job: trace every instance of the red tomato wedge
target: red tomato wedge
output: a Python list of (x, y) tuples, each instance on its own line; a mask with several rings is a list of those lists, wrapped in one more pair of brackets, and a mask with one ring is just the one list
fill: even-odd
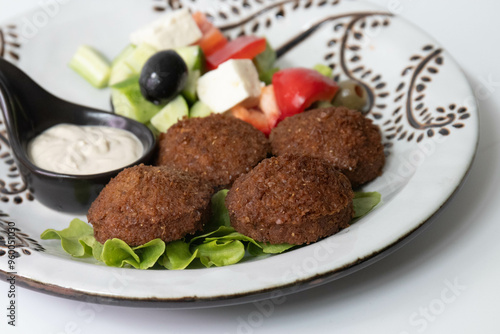
[(269, 135), (272, 130), (268, 123), (267, 117), (262, 111), (254, 109), (248, 109), (240, 105), (237, 105), (230, 110), (233, 116), (246, 122), (252, 125), (257, 129), (264, 133), (264, 134)]
[[(262, 88), (261, 93), (259, 100), (259, 108), (266, 116), (270, 129), (272, 129), (276, 126), (281, 115), (281, 112), (279, 108), (277, 103), (273, 85), (269, 85)], [(266, 133), (267, 135), (270, 133)]]
[(266, 49), (266, 39), (254, 36), (241, 36), (224, 45), (224, 46), (210, 55), (207, 55), (206, 60), (207, 60), (208, 70), (216, 69), (219, 65), (230, 59), (252, 59)]
[(339, 88), (337, 83), (332, 79), (327, 77), (312, 69), (302, 68), (288, 68), (279, 71), (274, 74), (272, 80), (278, 106), (281, 112), (279, 122), (287, 117), (300, 113), (310, 106), (314, 102), (322, 100), (328, 101), (333, 99)]
[(201, 30), (202, 34), (204, 34), (210, 30), (213, 26), (213, 24), (209, 21), (204, 13), (197, 11), (192, 14), (192, 16), (196, 23), (199, 29)]
[(218, 28), (217, 28), (206, 18), (205, 14), (199, 12), (195, 12), (192, 16), (203, 35), (198, 43), (202, 50), (205, 56), (211, 55), (218, 50), (228, 43), (227, 39)]
[(251, 108), (246, 108), (240, 104), (230, 109), (233, 116), (253, 125), (256, 128), (268, 136), (273, 128), (277, 125), (281, 113), (278, 107), (275, 97), (273, 86), (271, 85), (262, 88), (258, 106)]

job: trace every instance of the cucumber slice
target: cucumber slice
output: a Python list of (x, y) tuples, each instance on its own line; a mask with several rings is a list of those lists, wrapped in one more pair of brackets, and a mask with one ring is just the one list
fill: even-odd
[(203, 62), (203, 52), (199, 46), (188, 46), (186, 47), (178, 48), (173, 50), (179, 54), (186, 64), (189, 71), (197, 70), (201, 70)]
[(112, 86), (124, 81), (132, 77), (137, 76), (137, 74), (128, 64), (123, 61), (116, 63), (111, 69), (111, 72), (109, 80), (109, 86)]
[(123, 62), (123, 60), (127, 58), (136, 48), (136, 46), (129, 44), (118, 56), (114, 58), (111, 64), (111, 67), (113, 67), (118, 64)]
[(125, 80), (110, 86), (113, 88), (116, 88), (120, 90), (127, 88), (129, 88), (136, 84), (138, 84), (139, 78), (139, 74), (134, 74), (133, 76)]
[(191, 108), (189, 113), (189, 117), (191, 118), (198, 117), (205, 117), (210, 115), (210, 114), (214, 112), (204, 103), (200, 101), (197, 101)]
[(132, 69), (134, 71), (139, 74), (141, 71), (143, 66), (149, 58), (158, 51), (153, 47), (148, 44), (144, 43), (137, 46), (124, 60)]
[(194, 103), (198, 100), (197, 99), (196, 89), (198, 80), (200, 78), (204, 60), (203, 52), (199, 46), (188, 46), (186, 47), (178, 48), (174, 50), (179, 54), (186, 64), (189, 73), (187, 81), (185, 86), (181, 93), (190, 105)]
[(115, 113), (127, 117), (131, 118), (145, 124), (150, 121), (152, 117), (158, 113), (162, 108), (162, 106), (158, 106), (144, 99), (141, 93), (137, 77), (135, 76), (112, 87), (111, 94), (112, 101)]
[(107, 86), (109, 80), (111, 69), (108, 61), (98, 51), (91, 47), (86, 45), (83, 45), (79, 47), (69, 63), (69, 67), (75, 71), (96, 88), (103, 88)]
[(197, 94), (196, 92), (198, 79), (199, 79), (201, 75), (201, 71), (199, 70), (194, 70), (189, 72), (187, 81), (181, 93), (190, 105), (191, 104), (195, 103), (197, 100)]
[(139, 76), (143, 66), (150, 57), (156, 53), (156, 49), (147, 44), (142, 44), (138, 46), (130, 45), (117, 56), (113, 62), (113, 64), (109, 81), (109, 85), (113, 86), (130, 78), (135, 76)]
[(168, 128), (184, 117), (189, 115), (189, 111), (188, 106), (184, 98), (179, 94), (175, 99), (170, 102), (159, 112), (151, 119), (151, 123), (158, 131), (163, 132), (167, 132)]

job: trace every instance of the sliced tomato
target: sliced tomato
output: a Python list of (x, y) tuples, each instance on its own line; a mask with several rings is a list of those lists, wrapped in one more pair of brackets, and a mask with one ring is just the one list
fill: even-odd
[(199, 44), (205, 55), (209, 56), (216, 52), (222, 48), (228, 43), (227, 39), (218, 28), (212, 27), (202, 38), (199, 43)]
[(273, 85), (262, 87), (259, 102), (259, 108), (266, 116), (270, 129), (272, 129), (276, 126), (281, 115), (281, 112), (278, 106)]
[(233, 116), (249, 123), (262, 132), (267, 136), (269, 135), (271, 131), (277, 124), (281, 114), (276, 101), (273, 86), (262, 87), (258, 105), (253, 108), (247, 108), (241, 105), (237, 105), (231, 109)]
[(302, 68), (287, 68), (274, 73), (272, 81), (278, 106), (281, 113), (279, 121), (287, 117), (300, 113), (310, 106), (314, 102), (322, 100), (329, 101), (334, 97), (338, 90), (338, 84), (332, 79), (327, 77), (312, 69)]
[(272, 129), (269, 124), (266, 115), (261, 111), (257, 109), (248, 109), (240, 105), (237, 105), (230, 110), (233, 116), (242, 120), (252, 125), (257, 129), (264, 133), (266, 136), (269, 135)]
[(266, 39), (254, 36), (241, 36), (224, 45), (223, 47), (206, 57), (208, 68), (210, 70), (216, 69), (221, 64), (230, 59), (252, 59), (266, 49)]
[(192, 16), (196, 23), (199, 29), (201, 30), (202, 34), (204, 34), (213, 27), (213, 24), (209, 21), (204, 13), (197, 11), (192, 14)]
[(196, 12), (192, 15), (203, 35), (198, 43), (202, 50), (205, 56), (211, 55), (212, 54), (223, 47), (228, 42), (227, 38), (223, 35), (221, 31), (211, 23), (203, 13), (199, 12)]

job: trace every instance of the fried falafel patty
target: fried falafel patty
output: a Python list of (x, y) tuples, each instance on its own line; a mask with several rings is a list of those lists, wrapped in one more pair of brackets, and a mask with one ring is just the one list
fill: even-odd
[(363, 116), (360, 112), (343, 107), (332, 107), (328, 108), (310, 110), (285, 119), (271, 132), (270, 138), (273, 155), (279, 155), (285, 154), (306, 155), (325, 159), (331, 163), (347, 176), (354, 188), (364, 184), (381, 175), (385, 160), (384, 149), (379, 128), (369, 119)]
[(131, 246), (136, 246), (144, 244), (154, 239), (159, 238), (166, 242), (174, 241), (200, 230), (209, 218), (210, 212), (210, 202), (213, 192), (213, 188), (187, 173), (167, 167), (159, 167), (139, 165), (124, 170), (109, 182), (92, 204), (87, 215), (88, 221), (94, 226), (94, 235), (97, 241), (104, 243), (107, 239), (119, 238)]
[(348, 226), (353, 216), (353, 193), (351, 185), (346, 176), (341, 173), (325, 160), (311, 157), (285, 155), (264, 160), (250, 172), (237, 179), (226, 197), (226, 203), (229, 213), (231, 224), (237, 231), (256, 240), (273, 244), (286, 243), (299, 245), (314, 242), (321, 238), (331, 235)]
[(216, 114), (203, 118), (183, 119), (168, 129), (167, 133), (162, 133), (159, 139), (159, 150), (157, 164), (162, 165), (172, 166), (195, 174), (215, 187), (224, 188), (231, 186), (235, 179), (242, 174), (247, 172), (255, 166), (262, 160), (266, 158), (270, 150), (269, 142), (265, 136), (251, 125), (238, 119), (220, 114)]

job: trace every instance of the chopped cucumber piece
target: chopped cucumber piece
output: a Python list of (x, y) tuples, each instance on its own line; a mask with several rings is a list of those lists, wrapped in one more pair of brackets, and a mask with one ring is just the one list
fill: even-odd
[(131, 44), (129, 44), (118, 56), (114, 58), (111, 65), (112, 67), (120, 63), (130, 55), (136, 48), (136, 46)]
[(127, 117), (131, 118), (145, 124), (150, 121), (152, 117), (158, 113), (162, 108), (162, 106), (158, 106), (146, 100), (141, 94), (139, 85), (138, 78), (135, 76), (123, 82), (113, 85), (111, 95), (115, 113)]
[(136, 73), (140, 74), (143, 66), (149, 58), (157, 52), (156, 48), (144, 43), (137, 46), (124, 60)]
[(109, 86), (112, 86), (129, 78), (135, 75), (135, 72), (125, 61), (134, 51), (137, 47), (131, 44), (130, 44), (112, 61), (111, 68), (111, 72), (109, 82)]
[(275, 50), (274, 50), (266, 39), (266, 49), (261, 53), (256, 56), (253, 60), (254, 64), (256, 67), (259, 75), (259, 79), (267, 84), (271, 84), (273, 74), (280, 69), (274, 66), (277, 58)]
[(205, 117), (210, 115), (210, 114), (214, 112), (204, 103), (200, 101), (197, 101), (191, 108), (189, 113), (189, 117), (191, 118), (198, 117)]
[(203, 52), (199, 46), (189, 46), (185, 47), (174, 49), (181, 57), (184, 61), (189, 71), (198, 70), (202, 70), (203, 58)]
[(201, 74), (200, 70), (194, 70), (189, 72), (187, 81), (181, 93), (190, 105), (191, 104), (195, 103), (197, 100), (197, 94), (196, 92), (198, 79), (200, 78)]
[(174, 50), (179, 54), (186, 64), (189, 72), (188, 79), (184, 88), (181, 93), (189, 104), (193, 104), (197, 99), (196, 89), (198, 80), (200, 78), (202, 69), (202, 64), (204, 63), (203, 56), (203, 52), (199, 46), (190, 46), (179, 48)]
[(139, 81), (139, 76), (138, 74), (134, 74), (134, 75), (126, 80), (120, 82), (110, 86), (113, 88), (122, 89), (131, 87), (132, 86)]
[(139, 76), (143, 66), (150, 57), (156, 53), (156, 50), (148, 44), (142, 44), (138, 46), (130, 45), (113, 61), (109, 83), (110, 86), (114, 86), (118, 83), (125, 81), (134, 76)]
[(107, 86), (111, 71), (109, 63), (98, 51), (91, 47), (86, 45), (81, 45), (78, 49), (69, 63), (69, 66), (96, 88), (103, 88)]
[(128, 64), (123, 61), (121, 61), (114, 65), (111, 69), (111, 74), (109, 80), (109, 86), (112, 86), (124, 81), (132, 77), (137, 76), (137, 74)]
[(158, 131), (163, 132), (167, 132), (168, 128), (184, 117), (189, 115), (189, 111), (188, 106), (184, 98), (179, 94), (175, 99), (170, 102), (159, 112), (151, 119), (151, 123)]
[(312, 68), (321, 74), (327, 77), (331, 78), (333, 75), (333, 71), (329, 66), (322, 64), (317, 64)]

